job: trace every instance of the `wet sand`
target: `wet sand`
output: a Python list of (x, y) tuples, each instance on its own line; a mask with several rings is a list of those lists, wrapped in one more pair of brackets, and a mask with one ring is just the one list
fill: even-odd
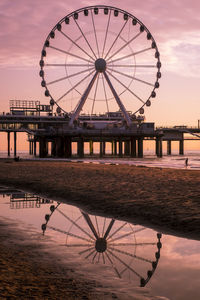
[(102, 165), (66, 162), (46, 161), (22, 161), (16, 162), (12, 160), (0, 160), (0, 184), (39, 194), (54, 199), (81, 206), (89, 212), (112, 217), (151, 227), (163, 232), (194, 239), (200, 239), (199, 229), (200, 225), (200, 171), (154, 168), (130, 166), (128, 165)]
[(31, 230), (19, 229), (18, 224), (8, 220), (4, 219), (0, 223), (0, 283), (0, 299), (65, 299), (70, 300), (89, 299), (112, 299), (112, 293), (106, 292), (105, 293), (97, 291), (98, 285), (94, 280), (89, 280), (78, 275), (69, 264), (63, 263), (62, 259), (51, 251), (52, 245), (46, 241), (44, 237)]
[[(159, 229), (164, 232), (169, 232), (190, 238), (200, 239), (199, 233), (200, 223), (200, 189), (199, 185), (200, 171), (179, 170), (137, 167), (125, 165), (99, 165), (63, 162), (27, 161), (0, 160), (0, 185), (16, 188), (39, 194), (57, 200), (63, 201), (84, 207), (87, 211), (115, 217)], [(122, 299), (141, 299), (162, 299), (153, 296), (143, 289), (136, 290), (126, 297), (126, 289), (122, 294), (118, 294), (107, 286), (107, 291), (99, 281), (89, 277), (88, 273), (82, 276), (74, 270), (73, 264), (63, 262), (56, 254), (59, 250), (52, 251), (46, 241), (32, 231), (25, 228), (18, 228), (18, 224), (1, 217), (0, 224), (0, 294), (3, 299), (82, 299)]]

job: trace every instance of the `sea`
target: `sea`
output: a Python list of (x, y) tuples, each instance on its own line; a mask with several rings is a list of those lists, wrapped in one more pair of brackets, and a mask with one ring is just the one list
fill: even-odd
[[(133, 158), (125, 157), (123, 158), (113, 157), (108, 153), (105, 157), (101, 158), (96, 154), (91, 156), (87, 153), (83, 159), (79, 158), (74, 152), (72, 158), (68, 159), (69, 158), (53, 158), (49, 157), (45, 158), (40, 158), (37, 156), (30, 155), (28, 151), (21, 151), (17, 152), (17, 156), (22, 159), (29, 160), (49, 160), (67, 161), (87, 163), (102, 164), (125, 164), (130, 165), (151, 167), (166, 168), (184, 169), (193, 170), (200, 170), (200, 150), (185, 150), (184, 155), (180, 155), (174, 151), (173, 155), (165, 155), (161, 158), (157, 157), (152, 150), (145, 150), (143, 158)], [(0, 158), (7, 158), (7, 151), (0, 151)], [(14, 154), (15, 153), (11, 152), (10, 158), (14, 158)], [(186, 167), (186, 159), (188, 159), (188, 163)]]

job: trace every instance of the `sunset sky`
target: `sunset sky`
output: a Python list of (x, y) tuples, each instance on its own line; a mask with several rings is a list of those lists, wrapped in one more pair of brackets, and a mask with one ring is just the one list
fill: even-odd
[(39, 63), (41, 50), (46, 37), (50, 31), (61, 18), (73, 11), (79, 8), (91, 5), (100, 4), (115, 6), (123, 9), (134, 15), (143, 22), (153, 35), (157, 43), (161, 55), (162, 69), (161, 67), (162, 76), (160, 83), (160, 88), (157, 92), (157, 96), (152, 106), (145, 110), (146, 121), (155, 121), (156, 125), (188, 125), (197, 126), (197, 120), (200, 119), (200, 41), (200, 2), (197, 0), (160, 1), (156, 0), (140, 1), (125, 0), (121, 1), (105, 0), (104, 2), (75, 0), (73, 1), (59, 0), (55, 1), (43, 0), (19, 0), (15, 1), (5, 0), (0, 0), (0, 23), (1, 27), (0, 38), (0, 68), (1, 88), (0, 99), (1, 103), (0, 108), (0, 112), (9, 111), (9, 99), (16, 99), (39, 100), (45, 104), (48, 104), (48, 99), (44, 95), (44, 91), (40, 85), (41, 79), (38, 74), (39, 72)]

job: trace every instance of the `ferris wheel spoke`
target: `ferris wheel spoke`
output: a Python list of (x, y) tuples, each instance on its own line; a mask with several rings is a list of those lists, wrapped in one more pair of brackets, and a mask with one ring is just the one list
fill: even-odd
[(102, 251), (102, 256), (103, 264), (105, 264), (105, 260), (104, 253)]
[(98, 259), (97, 261), (99, 264), (101, 254), (99, 251)]
[(134, 64), (130, 65), (132, 64), (127, 65), (129, 64), (125, 64), (115, 65), (109, 66), (109, 64), (113, 63), (112, 62), (109, 62), (108, 61), (108, 66), (113, 68), (117, 67), (116, 68), (118, 67), (129, 68), (133, 67), (138, 68), (157, 68), (157, 66), (155, 65), (140, 65)]
[(56, 67), (58, 66), (61, 67), (59, 66), (68, 67), (91, 67), (94, 65), (90, 64), (68, 64), (64, 63), (66, 64), (46, 64), (44, 65), (49, 67), (50, 66)]
[(65, 234), (65, 235), (75, 237), (82, 240), (89, 242), (91, 242), (91, 241), (83, 237), (77, 235), (70, 232), (65, 231), (55, 227), (49, 226), (47, 227), (55, 231)]
[(96, 59), (97, 59), (97, 57), (91, 46), (86, 37), (81, 28), (75, 18), (74, 20), (78, 28), (86, 42), (93, 54)]
[(87, 252), (92, 250), (93, 248), (94, 250), (94, 246), (91, 247), (86, 249), (79, 252), (79, 255), (81, 255)]
[(100, 236), (99, 225), (98, 226), (97, 216), (95, 216), (95, 220), (98, 234), (98, 236)]
[(115, 266), (112, 260), (106, 251), (105, 254), (107, 258), (112, 266), (118, 277), (121, 278), (121, 276), (118, 270)]
[(83, 215), (86, 222), (94, 235), (97, 240), (99, 237), (93, 224), (90, 218), (90, 216), (82, 211), (82, 215)]
[(78, 117), (87, 98), (93, 86), (95, 81), (98, 74), (97, 70), (96, 72), (88, 85), (79, 102), (77, 105), (75, 112), (73, 113), (69, 122), (69, 125), (70, 127), (73, 126), (74, 120), (76, 120)]
[(67, 51), (61, 49), (50, 45), (49, 48), (53, 49), (57, 51), (68, 55), (79, 59), (82, 60), (87, 61), (85, 62), (91, 63), (89, 60), (77, 55)]
[(152, 261), (148, 259), (135, 255), (128, 252), (124, 251), (111, 247), (109, 248), (112, 249), (112, 250), (125, 255), (135, 258), (135, 259), (143, 261), (148, 263), (152, 263)]
[(66, 79), (71, 78), (75, 76), (78, 76), (79, 75), (87, 72), (93, 70), (93, 68), (88, 69), (84, 70), (83, 70), (73, 74), (66, 76), (50, 82), (46, 83), (46, 85), (50, 85), (56, 83), (57, 83)]
[(104, 235), (105, 226), (106, 222), (106, 218), (104, 216), (104, 219), (102, 231), (102, 238)]
[(97, 250), (92, 259), (92, 262), (94, 262), (95, 257), (96, 257), (98, 253)]
[(115, 254), (108, 250), (109, 253), (117, 260), (128, 269), (134, 273), (134, 274), (140, 278), (142, 278), (142, 276), (131, 267), (122, 260), (117, 256)]
[(111, 68), (107, 68), (111, 71), (112, 70), (114, 72), (121, 75), (134, 80), (145, 84), (150, 86), (154, 87), (154, 84), (152, 84), (143, 80), (139, 79), (134, 76), (131, 76), (122, 72), (114, 70), (111, 69)]
[[(93, 102), (92, 107), (91, 116), (93, 114), (94, 104), (95, 104), (97, 91), (99, 80), (99, 73), (98, 75), (96, 85), (95, 90)], [(96, 217), (96, 216), (95, 215), (95, 217)]]
[(87, 247), (93, 245), (91, 244), (66, 244), (65, 246), (69, 248), (72, 247), (72, 248), (75, 247), (77, 248), (82, 247)]
[(74, 41), (66, 34), (62, 31), (60, 31), (63, 35), (64, 36), (69, 40), (78, 48), (84, 53), (91, 59), (94, 61), (94, 58), (91, 56), (81, 47)]
[(114, 41), (108, 51), (104, 58), (105, 59), (106, 59), (111, 50), (118, 39), (120, 35), (125, 27), (128, 21), (127, 19), (126, 21), (120, 30)]
[(155, 243), (109, 243), (110, 246), (119, 246), (117, 247), (122, 246), (153, 246), (157, 244)]
[(113, 232), (108, 238), (108, 240), (111, 238), (123, 228), (127, 223), (126, 221), (125, 223), (124, 223)]
[(84, 233), (93, 240), (95, 239), (86, 231), (74, 221), (69, 217), (57, 208), (57, 211), (69, 221), (76, 227), (81, 231)]
[(150, 47), (148, 48), (146, 48), (136, 52), (134, 52), (130, 54), (123, 56), (112, 61), (113, 64), (114, 62), (122, 60), (130, 57), (133, 56), (143, 53), (147, 51), (152, 50), (152, 48)]
[(110, 222), (106, 231), (103, 238), (106, 239), (108, 237), (111, 230), (115, 222), (115, 221), (113, 218)]
[(120, 235), (120, 236), (113, 239), (112, 240), (111, 242), (113, 243), (115, 241), (119, 240), (123, 238), (131, 235), (135, 233), (133, 230), (132, 232), (131, 232), (124, 234)]
[(97, 250), (95, 249), (89, 253), (85, 258), (86, 259), (87, 259)]
[(91, 75), (94, 73), (94, 70), (91, 72), (86, 76), (82, 79), (76, 84), (65, 93), (59, 98), (58, 98), (56, 102), (58, 103), (61, 99), (62, 99), (73, 90), (84, 81)]
[(103, 88), (106, 101), (107, 111), (108, 112), (109, 112), (108, 99), (105, 86), (104, 78), (102, 75)]
[(91, 10), (91, 15), (93, 27), (95, 38), (97, 48), (98, 56), (99, 58), (100, 56), (99, 47), (97, 38), (96, 29), (95, 27), (93, 15), (92, 11)]
[(139, 32), (139, 33), (132, 38), (132, 39), (125, 43), (126, 44), (121, 47), (108, 58), (107, 61), (109, 62), (111, 58), (115, 56), (117, 54), (127, 46), (134, 40), (139, 36), (141, 35), (141, 32)]
[(114, 88), (106, 72), (104, 71), (103, 73), (108, 84), (118, 105), (124, 116), (124, 120), (125, 119), (128, 126), (130, 126), (131, 122), (130, 117), (125, 108), (119, 97)]
[(102, 56), (103, 58), (106, 43), (107, 40), (108, 30), (110, 24), (111, 10), (109, 11), (109, 15), (106, 31), (104, 41), (102, 53)]
[(108, 70), (109, 75), (112, 77), (118, 82), (127, 90), (133, 95), (140, 101), (144, 104), (145, 104), (145, 102), (131, 90), (124, 84), (116, 77), (110, 72)]

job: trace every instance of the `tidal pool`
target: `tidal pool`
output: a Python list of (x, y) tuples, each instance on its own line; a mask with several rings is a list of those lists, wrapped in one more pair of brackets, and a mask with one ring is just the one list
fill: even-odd
[(132, 224), (122, 221), (100, 216), (92, 215), (74, 206), (39, 197), (39, 196), (15, 190), (10, 190), (0, 186), (0, 216), (9, 218), (16, 222), (23, 223), (23, 226), (33, 226), (38, 232), (52, 240), (55, 244), (63, 246), (62, 251), (64, 256), (68, 256), (73, 255), (74, 259), (73, 262), (76, 269), (76, 262), (80, 271), (87, 277), (87, 273), (97, 280), (102, 276), (102, 285), (106, 285), (108, 289), (110, 284), (114, 290), (120, 287), (127, 293), (127, 297), (131, 291), (130, 287), (136, 287), (150, 290), (151, 294), (156, 295), (156, 299), (186, 300), (191, 299), (196, 300), (200, 299), (200, 262), (199, 258), (200, 248), (200, 241), (185, 239), (163, 234), (136, 224)]

